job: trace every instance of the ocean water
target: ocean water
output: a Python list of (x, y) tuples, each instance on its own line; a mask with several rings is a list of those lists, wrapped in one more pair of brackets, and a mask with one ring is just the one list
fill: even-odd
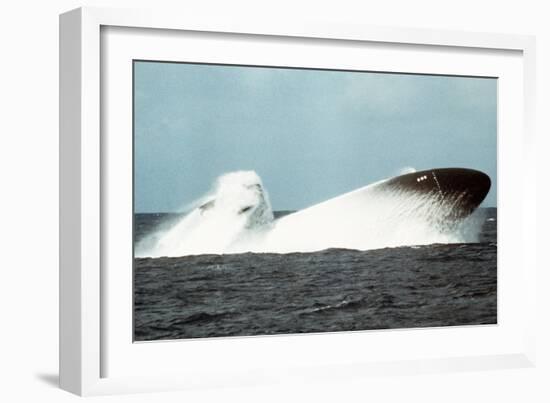
[[(484, 220), (478, 242), (405, 246), (364, 251), (344, 249), (330, 249), (309, 253), (267, 253), (207, 254), (178, 257), (134, 258), (134, 340), (140, 341), (211, 337), (345, 331), (446, 326), (496, 324), (497, 317), (497, 210), (490, 208), (483, 211)], [(135, 214), (135, 242), (142, 240), (160, 225), (176, 221), (178, 215), (162, 214)]]

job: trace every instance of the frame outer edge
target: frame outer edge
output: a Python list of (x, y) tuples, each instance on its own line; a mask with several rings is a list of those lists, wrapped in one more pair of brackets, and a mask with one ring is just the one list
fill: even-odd
[[(537, 193), (538, 173), (536, 161), (538, 138), (536, 122), (537, 74), (536, 51), (537, 45), (535, 36), (526, 36), (523, 50), (524, 86), (524, 134), (526, 148), (524, 152), (524, 168), (529, 174), (524, 176), (524, 185), (523, 192), (525, 196), (525, 204), (523, 212), (525, 219), (525, 225), (524, 234), (535, 230), (535, 241), (536, 239), (537, 217)], [(537, 284), (543, 284), (537, 281), (540, 268), (537, 261), (537, 243), (524, 241), (524, 270), (527, 274), (524, 286), (527, 292), (527, 307), (525, 333), (525, 355), (532, 365), (536, 366), (537, 360), (536, 349), (539, 312), (537, 308), (541, 306), (539, 302)]]
[[(128, 391), (125, 385), (110, 384), (115, 380), (101, 377), (100, 367), (102, 350), (100, 340), (100, 124), (100, 25), (109, 25), (164, 29), (174, 29), (320, 38), (432, 45), (439, 46), (462, 46), (486, 49), (499, 49), (522, 50), (527, 61), (524, 66), (526, 90), (525, 129), (530, 145), (535, 144), (534, 121), (534, 99), (527, 99), (535, 96), (535, 37), (519, 35), (385, 27), (371, 27), (365, 35), (365, 27), (358, 31), (356, 26), (331, 25), (332, 33), (326, 34), (326, 24), (298, 24), (282, 33), (276, 25), (254, 23), (244, 26), (223, 20), (207, 21), (181, 20), (181, 16), (153, 13), (148, 10), (84, 7), (60, 15), (59, 26), (60, 103), (59, 178), (60, 217), (59, 316), (59, 350), (60, 388), (79, 395), (95, 395), (116, 393), (122, 389)], [(529, 321), (525, 350), (518, 355), (522, 361), (520, 367), (534, 365), (534, 323)], [(536, 306), (536, 279), (525, 284), (531, 293), (529, 305)], [(535, 261), (529, 260), (527, 264), (528, 271), (533, 274)], [(161, 390), (174, 387), (171, 383), (161, 382)], [(533, 146), (523, 155), (528, 160)]]
[(59, 105), (59, 308), (59, 384), (62, 389), (78, 394), (82, 393), (82, 346), (81, 309), (82, 305), (81, 280), (81, 183), (81, 122), (82, 69), (81, 50), (82, 45), (81, 26), (81, 10), (73, 10), (61, 15), (59, 19), (59, 92), (60, 96)]
[(101, 289), (100, 285), (101, 273), (100, 248), (101, 239), (100, 228), (101, 215), (100, 206), (101, 191), (100, 112), (100, 21), (94, 13), (80, 8), (80, 55), (81, 59), (80, 128), (80, 190), (81, 194), (80, 207), (80, 240), (81, 254), (80, 258), (81, 276), (78, 286), (81, 294), (79, 323), (81, 327), (81, 386), (80, 395), (94, 395), (102, 376), (100, 367), (102, 360), (101, 331)]
[(284, 22), (285, 28), (281, 29), (280, 22), (268, 18), (251, 20), (244, 23), (231, 20), (222, 15), (212, 14), (207, 19), (204, 15), (192, 16), (180, 7), (174, 7), (161, 11), (155, 8), (131, 8), (86, 6), (82, 8), (84, 15), (94, 15), (100, 24), (133, 28), (168, 29), (201, 32), (215, 32), (233, 34), (292, 37), (387, 43), (434, 46), (469, 47), (484, 49), (524, 50), (528, 46), (530, 39), (529, 35), (488, 32), (463, 31), (459, 30), (397, 26), (380, 26), (368, 24), (349, 23), (290, 18)]

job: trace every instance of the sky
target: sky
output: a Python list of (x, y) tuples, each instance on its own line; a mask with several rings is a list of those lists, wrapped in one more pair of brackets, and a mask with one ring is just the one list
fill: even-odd
[(497, 144), (497, 79), (484, 78), (256, 67), (154, 62), (134, 62), (134, 188), (136, 212), (178, 212), (206, 193), (221, 174), (239, 170), (255, 170), (268, 192), (274, 210), (298, 210), (385, 178), (397, 175), (409, 166), (418, 170), (447, 167), (461, 167), (481, 170), (491, 177), (492, 188), (482, 206), (496, 206)]

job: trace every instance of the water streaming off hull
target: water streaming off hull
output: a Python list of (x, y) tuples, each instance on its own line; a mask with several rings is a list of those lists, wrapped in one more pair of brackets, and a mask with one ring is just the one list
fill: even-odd
[(329, 248), (341, 248), (365, 250), (419, 244), (475, 242), (484, 218), (473, 213), (489, 191), (490, 181), (486, 175), (478, 171), (458, 168), (447, 168), (409, 173), (375, 183), (278, 219), (274, 220), (268, 195), (258, 175), (252, 171), (241, 171), (222, 175), (217, 181), (212, 191), (197, 202), (195, 208), (170, 229), (153, 233), (154, 242), (149, 239), (136, 246), (136, 255), (141, 257), (180, 256), (210, 253), (215, 254), (253, 252), (273, 252), (280, 253), (317, 251)]

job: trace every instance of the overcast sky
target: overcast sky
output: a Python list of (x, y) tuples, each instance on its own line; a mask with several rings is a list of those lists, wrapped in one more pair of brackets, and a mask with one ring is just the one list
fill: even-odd
[(404, 167), (413, 167), (418, 170), (442, 167), (462, 167), (478, 169), (491, 176), (493, 186), (483, 206), (496, 206), (497, 104), (497, 79), (287, 69), (146, 62), (135, 62), (135, 212), (166, 212), (179, 211), (208, 191), (218, 175), (235, 170), (255, 170), (260, 176), (269, 194), (274, 210), (297, 210), (387, 177), (397, 175)]

